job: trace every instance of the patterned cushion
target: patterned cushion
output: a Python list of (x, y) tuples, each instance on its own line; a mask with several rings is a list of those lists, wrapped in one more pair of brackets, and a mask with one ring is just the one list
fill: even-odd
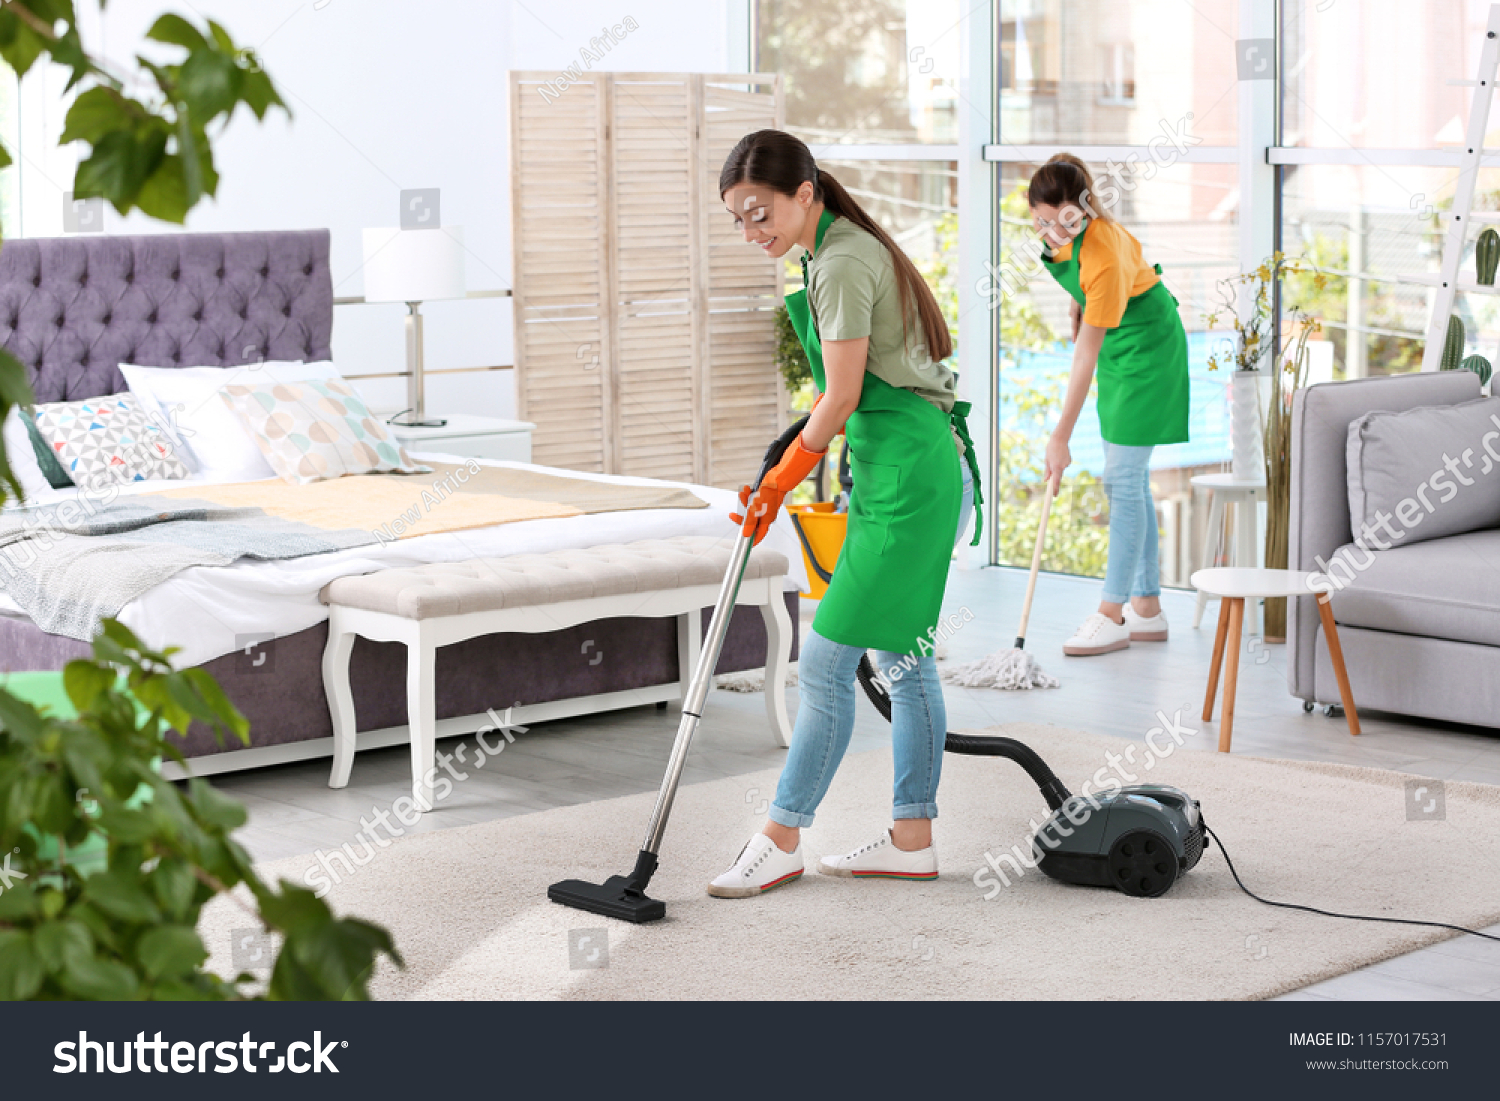
[(274, 471), (288, 483), (305, 484), (352, 474), (379, 472), (426, 473), (431, 469), (412, 462), (403, 448), (389, 436), (349, 384), (341, 380), (225, 386), (218, 394), (243, 420)]
[(93, 490), (126, 481), (187, 478), (191, 472), (173, 452), (172, 443), (159, 422), (149, 417), (133, 394), (124, 393), (83, 401), (46, 404), (35, 406), (35, 426), (75, 485)]

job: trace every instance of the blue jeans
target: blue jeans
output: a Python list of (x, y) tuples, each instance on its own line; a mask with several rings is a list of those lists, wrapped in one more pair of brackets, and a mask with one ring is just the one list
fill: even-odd
[[(856, 701), (856, 669), (865, 649), (834, 642), (809, 629), (799, 653), (799, 705), (792, 741), (768, 817), (786, 827), (811, 827), (816, 809), (824, 796), (851, 739)], [(946, 729), (946, 714), (934, 655), (910, 656), (875, 651), (875, 669), (888, 680), (892, 704), (892, 731), (895, 762), (894, 818), (931, 819), (937, 817), (936, 792), (940, 776)]]
[(1103, 482), (1110, 506), (1108, 558), (1104, 583), (1103, 601), (1124, 604), (1132, 597), (1146, 597), (1160, 595), (1160, 581), (1156, 513), (1149, 480), (1149, 461), (1154, 447), (1114, 445), (1106, 441), (1104, 445), (1105, 459)]
[[(830, 641), (811, 629), (801, 644), (799, 656), (799, 706), (791, 744), (768, 817), (785, 827), (809, 827), (852, 737), (857, 699), (855, 672), (865, 649)], [(875, 669), (887, 682), (892, 704), (892, 731), (895, 765), (894, 818), (931, 819), (937, 817), (936, 795), (946, 735), (946, 713), (934, 655), (917, 656), (875, 651)], [(964, 493), (955, 540), (963, 533), (973, 509), (973, 486), (967, 463), (962, 461)]]

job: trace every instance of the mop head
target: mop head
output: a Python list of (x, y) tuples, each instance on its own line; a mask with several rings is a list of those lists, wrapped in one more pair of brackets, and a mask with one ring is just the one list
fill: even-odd
[(1022, 649), (1011, 648), (994, 653), (975, 661), (962, 664), (943, 670), (941, 675), (943, 682), (964, 687), (978, 687), (1008, 690), (1027, 690), (1037, 688), (1057, 688), (1060, 684), (1058, 679), (1043, 672), (1032, 657)]
[[(714, 682), (716, 688), (741, 693), (752, 693), (765, 691), (765, 673), (763, 669), (717, 675)], [(786, 687), (795, 687), (798, 682), (797, 670), (791, 669), (787, 674), (785, 683)]]

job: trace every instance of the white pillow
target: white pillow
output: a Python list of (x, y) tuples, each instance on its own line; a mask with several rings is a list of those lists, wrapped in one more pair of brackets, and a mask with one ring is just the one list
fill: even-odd
[(5, 452), (10, 466), (20, 484), (27, 502), (37, 499), (38, 495), (51, 491), (51, 487), (39, 467), (28, 431), (21, 419), (22, 414), (19, 408), (13, 406), (4, 419), (2, 433)]
[(195, 471), (219, 479), (251, 481), (277, 477), (244, 423), (217, 395), (221, 388), (232, 383), (324, 381), (341, 378), (332, 362), (267, 361), (231, 367), (185, 367), (165, 368), (120, 364), (129, 389), (149, 407), (158, 410), (179, 456)]

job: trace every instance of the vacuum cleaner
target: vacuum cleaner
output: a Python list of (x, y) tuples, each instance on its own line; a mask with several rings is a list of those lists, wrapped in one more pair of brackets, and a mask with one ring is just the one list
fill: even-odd
[[(1055, 880), (1077, 885), (1113, 887), (1132, 897), (1157, 897), (1166, 893), (1181, 876), (1198, 864), (1208, 840), (1199, 802), (1175, 786), (1149, 784), (1130, 785), (1089, 796), (1073, 796), (1036, 752), (1022, 742), (1002, 736), (968, 735), (949, 731), (945, 740), (945, 752), (968, 755), (1005, 757), (1020, 765), (1037, 785), (1051, 812), (1032, 837), (1033, 857), (1042, 872)], [(887, 721), (891, 718), (891, 700), (866, 653), (859, 665), (856, 675), (867, 696)]]
[[(658, 920), (665, 915), (665, 903), (647, 896), (645, 892), (658, 864), (658, 852), (693, 737), (699, 724), (754, 541), (754, 534), (741, 531), (720, 589), (709, 626), (702, 643), (699, 661), (682, 704), (682, 716), (666, 772), (632, 871), (628, 875), (610, 877), (601, 885), (579, 880), (566, 880), (550, 885), (547, 895), (553, 902), (637, 924)], [(761, 480), (775, 466), (806, 424), (809, 415), (804, 415), (770, 445), (751, 490), (758, 490)]]

